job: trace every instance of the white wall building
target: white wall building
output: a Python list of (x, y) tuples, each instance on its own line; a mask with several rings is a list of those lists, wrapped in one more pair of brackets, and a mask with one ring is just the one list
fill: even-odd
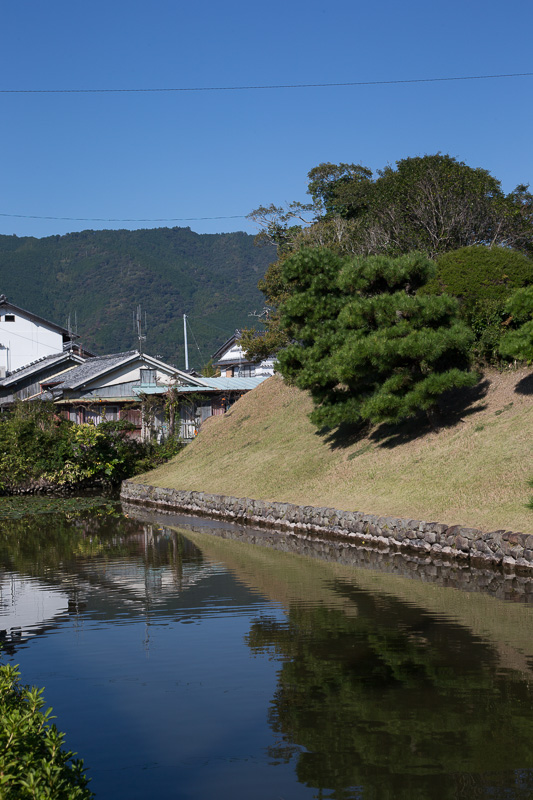
[(0, 378), (37, 360), (55, 353), (62, 353), (65, 344), (69, 343), (73, 338), (66, 329), (8, 302), (6, 295), (0, 295)]
[(247, 359), (240, 343), (241, 336), (240, 331), (236, 331), (234, 335), (223, 344), (213, 356), (213, 366), (218, 368), (222, 377), (248, 378), (251, 377), (268, 377), (273, 375), (275, 370), (275, 358), (269, 358), (257, 363), (251, 361)]

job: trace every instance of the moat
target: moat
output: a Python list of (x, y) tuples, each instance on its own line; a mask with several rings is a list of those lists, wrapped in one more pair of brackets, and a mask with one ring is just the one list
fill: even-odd
[(22, 500), (0, 521), (0, 627), (3, 631), (3, 661), (19, 664), (24, 682), (43, 687), (69, 747), (85, 760), (97, 800), (249, 798), (256, 800), (315, 798), (382, 800), (402, 798), (531, 798), (533, 788), (533, 580), (492, 572), (473, 574), (457, 567), (437, 569), (430, 563), (392, 559), (297, 539), (291, 536), (188, 517), (175, 517), (110, 502)]

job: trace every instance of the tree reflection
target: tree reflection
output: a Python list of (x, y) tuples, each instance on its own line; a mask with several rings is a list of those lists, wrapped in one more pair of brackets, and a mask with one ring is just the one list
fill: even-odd
[(280, 739), (270, 752), (272, 759), (287, 761), (295, 757), (298, 780), (319, 790), (318, 798), (381, 800), (424, 798), (531, 798), (533, 791), (533, 721), (531, 714), (533, 692), (525, 675), (499, 672), (494, 651), (465, 628), (390, 597), (361, 591), (353, 584), (338, 581), (333, 588), (354, 603), (352, 616), (337, 609), (292, 604), (285, 623), (273, 618), (258, 619), (253, 625), (246, 641), (254, 653), (268, 653), (283, 661), (279, 674), (278, 686), (270, 707), (269, 723)]

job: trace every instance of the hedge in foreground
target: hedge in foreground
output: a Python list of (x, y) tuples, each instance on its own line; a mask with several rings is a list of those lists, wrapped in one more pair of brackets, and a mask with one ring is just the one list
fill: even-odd
[(49, 723), (51, 716), (51, 708), (43, 713), (42, 689), (20, 685), (20, 674), (15, 666), (0, 666), (0, 797), (8, 799), (61, 800), (88, 800), (95, 796), (87, 787), (89, 780), (86, 776), (82, 760), (72, 760), (74, 753), (63, 749), (65, 735), (59, 732), (55, 725)]

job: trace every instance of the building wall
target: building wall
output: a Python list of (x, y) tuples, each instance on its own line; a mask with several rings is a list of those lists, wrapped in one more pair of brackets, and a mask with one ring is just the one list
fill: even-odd
[[(12, 313), (3, 309), (0, 315), (0, 370), (11, 372), (46, 356), (63, 351), (63, 335), (37, 323), (19, 313)], [(10, 321), (11, 316), (15, 319)]]

